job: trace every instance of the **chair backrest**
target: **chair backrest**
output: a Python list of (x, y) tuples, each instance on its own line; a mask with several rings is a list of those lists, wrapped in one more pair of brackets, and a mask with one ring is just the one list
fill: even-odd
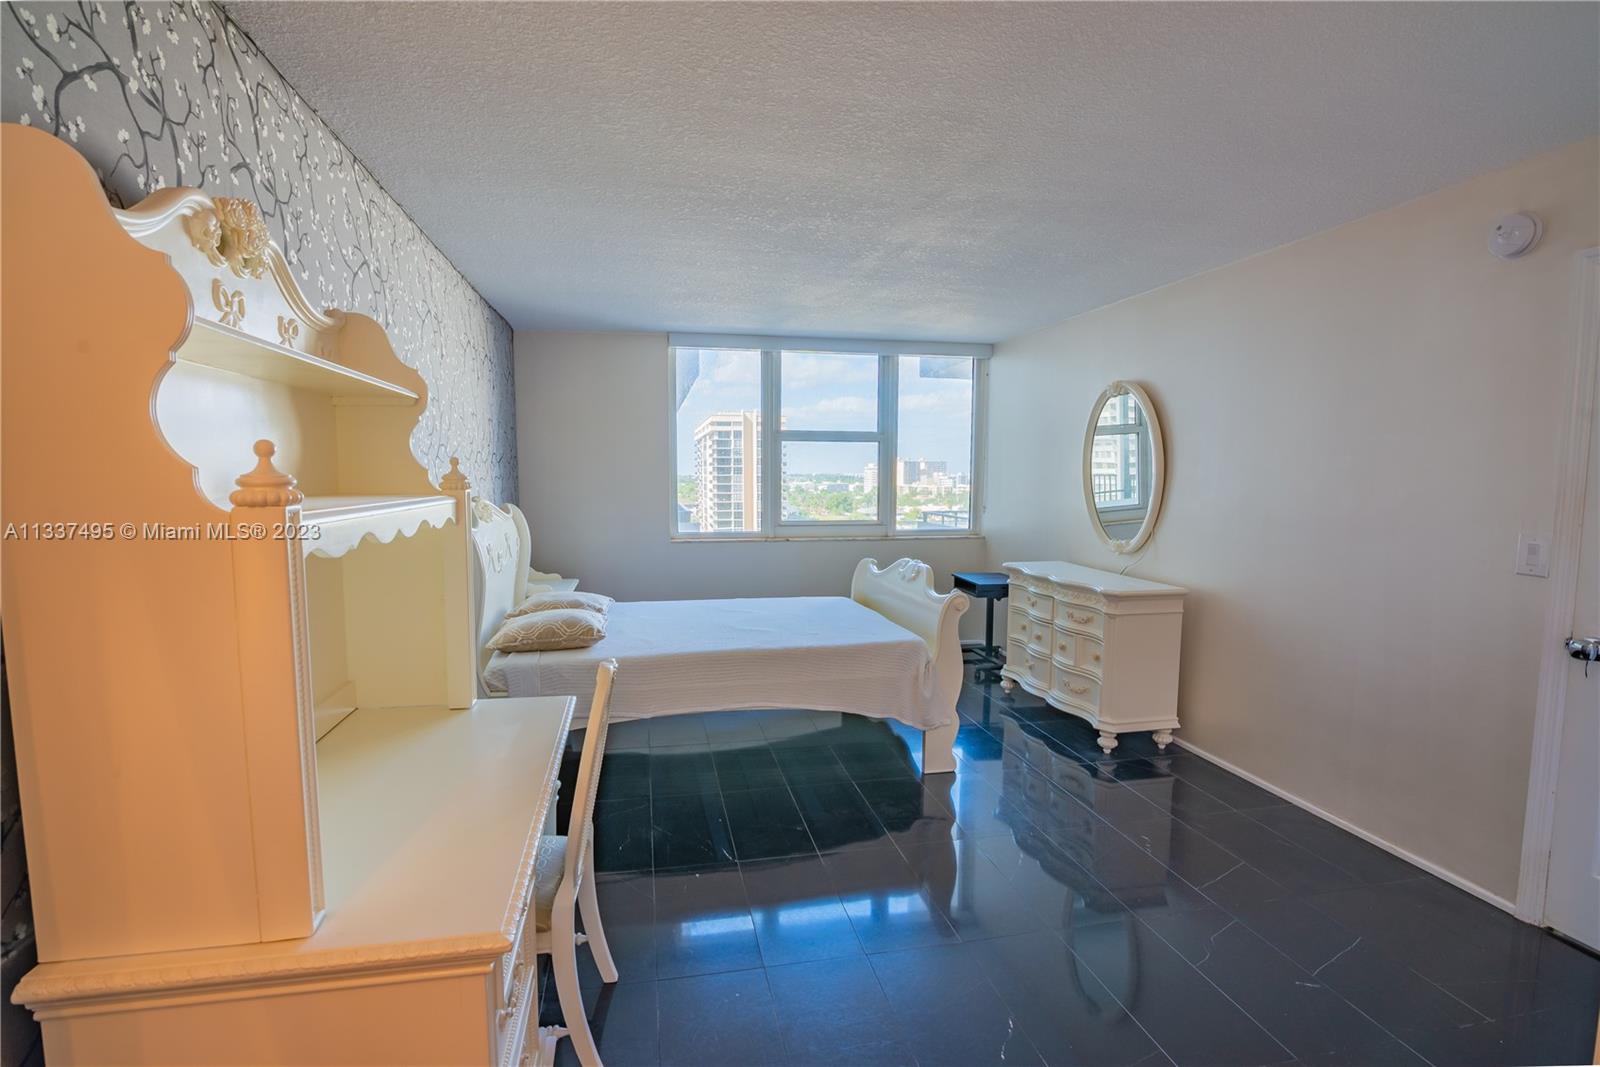
[(617, 664), (613, 658), (599, 664), (591, 707), (585, 730), (585, 742), (580, 759), (569, 824), (564, 876), (566, 884), (576, 889), (581, 883), (585, 857), (592, 843), (593, 826), (592, 819), (607, 736), (611, 692)]

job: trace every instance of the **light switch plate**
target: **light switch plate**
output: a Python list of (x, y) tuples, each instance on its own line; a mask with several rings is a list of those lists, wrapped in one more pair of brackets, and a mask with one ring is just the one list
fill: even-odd
[(1518, 541), (1516, 574), (1521, 575), (1547, 578), (1549, 574), (1549, 565), (1546, 544), (1539, 538), (1521, 534)]

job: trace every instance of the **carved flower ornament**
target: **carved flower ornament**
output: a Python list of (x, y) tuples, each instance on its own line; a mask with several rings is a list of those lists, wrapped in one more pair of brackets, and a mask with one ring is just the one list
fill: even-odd
[(236, 275), (262, 278), (268, 270), (267, 250), (270, 244), (270, 234), (257, 205), (246, 199), (227, 197), (214, 197), (212, 209), (199, 212), (187, 221), (187, 230), (191, 240), (214, 266), (228, 266)]

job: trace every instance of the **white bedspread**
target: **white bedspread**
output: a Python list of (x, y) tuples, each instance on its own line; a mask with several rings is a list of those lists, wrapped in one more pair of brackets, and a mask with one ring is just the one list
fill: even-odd
[(933, 708), (931, 658), (924, 640), (870, 609), (842, 596), (615, 603), (610, 610), (607, 637), (588, 649), (493, 655), (484, 675), (491, 688), (515, 696), (576, 694), (581, 714), (592, 695), (597, 663), (612, 657), (620, 664), (612, 699), (612, 718), (617, 721), (690, 712), (762, 708), (799, 708), (892, 718), (924, 730), (950, 724), (954, 711)]

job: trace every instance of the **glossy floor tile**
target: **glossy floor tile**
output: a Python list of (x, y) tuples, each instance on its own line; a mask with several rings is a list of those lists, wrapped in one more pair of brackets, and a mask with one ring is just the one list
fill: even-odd
[(704, 1067), (709, 1064), (737, 1064), (753, 1066), (789, 1063), (765, 969), (754, 969), (664, 981), (658, 987), (658, 1030), (661, 1067)]
[[(839, 714), (784, 711), (708, 714), (617, 725), (610, 738), (595, 819), (598, 893), (621, 983), (606, 988), (582, 949), (580, 975), (597, 1042), (607, 1065), (950, 1065), (1539, 1064), (1588, 1062), (1600, 1000), (1600, 960), (1447, 885), (1370, 844), (1179, 748), (1161, 754), (1147, 736), (1127, 736), (1108, 759), (1091, 729), (1030, 697), (970, 683), (961, 692), (956, 773), (922, 776), (917, 733), (896, 724)], [(540, 1015), (558, 1023), (561, 1011), (547, 982)]]
[(868, 957), (890, 1004), (895, 1031), (909, 1045), (919, 1064), (949, 1065), (953, 1067), (1043, 1063), (1042, 1058), (994, 986), (982, 977), (977, 943), (964, 943), (880, 953)]
[(722, 795), (737, 858), (742, 862), (786, 856), (813, 854), (815, 846), (792, 793), (786, 785), (750, 790), (727, 791)]
[(680, 869), (655, 873), (653, 881), (654, 897), (655, 973), (658, 978), (672, 978), (756, 968), (763, 964), (744, 881), (737, 867)]
[(894, 1015), (867, 958), (860, 955), (846, 959), (767, 967), (768, 980), (790, 1058), (799, 1062), (827, 1063), (831, 1062), (916, 1063), (909, 1049), (894, 1036)]
[(812, 856), (740, 864), (763, 962), (769, 967), (863, 956), (863, 949), (821, 857)]
[(978, 943), (975, 955), (983, 974), (1000, 996), (1047, 1062), (1126, 1067), (1137, 1064), (1168, 1064), (1169, 1058), (1097, 976), (1061, 940), (1018, 935)]

